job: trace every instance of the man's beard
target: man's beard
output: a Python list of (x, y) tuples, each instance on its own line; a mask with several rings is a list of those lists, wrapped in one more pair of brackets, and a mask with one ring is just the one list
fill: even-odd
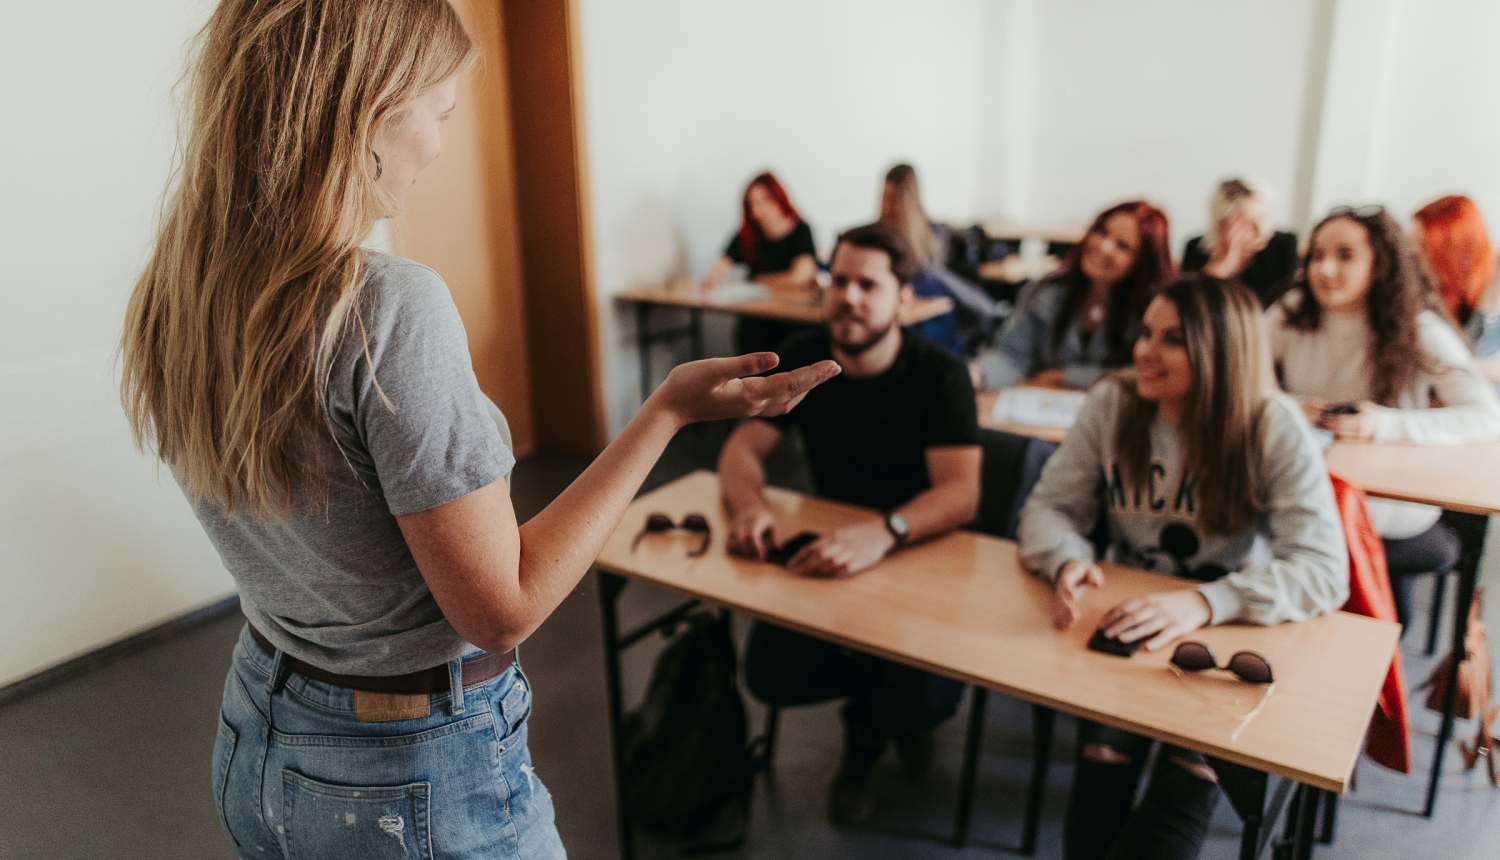
[(877, 331), (873, 331), (869, 336), (859, 341), (849, 342), (834, 338), (833, 343), (840, 351), (852, 357), (860, 356), (883, 340), (896, 325), (894, 316), (886, 326)]

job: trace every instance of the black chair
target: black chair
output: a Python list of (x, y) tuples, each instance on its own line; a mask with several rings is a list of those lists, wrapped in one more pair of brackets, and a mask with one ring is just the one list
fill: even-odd
[(1409, 626), (1412, 619), (1407, 617), (1406, 601), (1399, 599), (1399, 594), (1409, 583), (1411, 577), (1433, 574), (1437, 577), (1431, 609), (1424, 654), (1431, 657), (1435, 652), (1439, 635), (1449, 576), (1456, 570), (1462, 547), (1458, 535), (1448, 524), (1440, 522), (1431, 533), (1409, 540), (1421, 542), (1415, 549), (1405, 546), (1409, 541), (1386, 539), (1385, 544), (1389, 576), (1398, 596), (1397, 605), (1403, 630)]
[[(972, 528), (977, 531), (1012, 540), (1016, 537), (1021, 509), (1040, 475), (1045, 462), (1057, 448), (1056, 444), (1039, 439), (994, 430), (980, 429), (980, 442), (983, 453), (980, 508)], [(1033, 759), (1018, 853), (1029, 855), (1034, 851), (1051, 748), (1056, 712), (1048, 708), (1032, 705)], [(969, 719), (960, 778), (958, 808), (955, 815), (953, 844), (961, 847), (965, 844), (972, 814), (973, 797), (987, 704), (988, 691), (975, 685), (972, 689)]]

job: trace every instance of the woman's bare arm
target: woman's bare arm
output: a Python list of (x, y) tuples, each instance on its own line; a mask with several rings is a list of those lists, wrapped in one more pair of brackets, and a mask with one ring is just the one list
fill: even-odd
[(518, 528), (508, 493), (501, 481), (435, 508), (397, 518), (411, 552), (437, 602), (454, 628), (468, 641), (489, 651), (505, 651), (522, 642), (551, 614), (589, 568), (669, 440), (684, 425), (698, 421), (783, 413), (793, 407), (808, 390), (839, 372), (832, 361), (764, 378), (752, 376), (776, 366), (774, 354), (760, 353), (735, 358), (711, 359), (678, 366), (623, 431), (561, 495), (525, 525)]

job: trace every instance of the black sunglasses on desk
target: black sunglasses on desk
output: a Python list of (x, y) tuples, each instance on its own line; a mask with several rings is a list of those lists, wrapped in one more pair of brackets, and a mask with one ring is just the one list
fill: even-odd
[(631, 545), (632, 553), (647, 534), (660, 534), (675, 530), (680, 530), (703, 536), (702, 544), (697, 550), (688, 552), (688, 558), (696, 558), (705, 554), (711, 543), (711, 527), (705, 516), (695, 513), (686, 514), (681, 523), (676, 525), (669, 515), (662, 513), (652, 513), (647, 518), (641, 530), (635, 537)]

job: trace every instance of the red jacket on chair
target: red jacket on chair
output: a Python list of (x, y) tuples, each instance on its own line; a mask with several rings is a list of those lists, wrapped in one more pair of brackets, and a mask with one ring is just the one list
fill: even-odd
[[(1332, 474), (1331, 477), (1350, 556), (1350, 597), (1342, 609), (1351, 613), (1393, 622), (1398, 621), (1381, 538), (1372, 525), (1366, 508), (1364, 492), (1358, 487)], [(1384, 766), (1403, 773), (1409, 773), (1411, 756), (1407, 705), (1399, 652), (1394, 655), (1367, 734), (1366, 751), (1371, 759)]]

